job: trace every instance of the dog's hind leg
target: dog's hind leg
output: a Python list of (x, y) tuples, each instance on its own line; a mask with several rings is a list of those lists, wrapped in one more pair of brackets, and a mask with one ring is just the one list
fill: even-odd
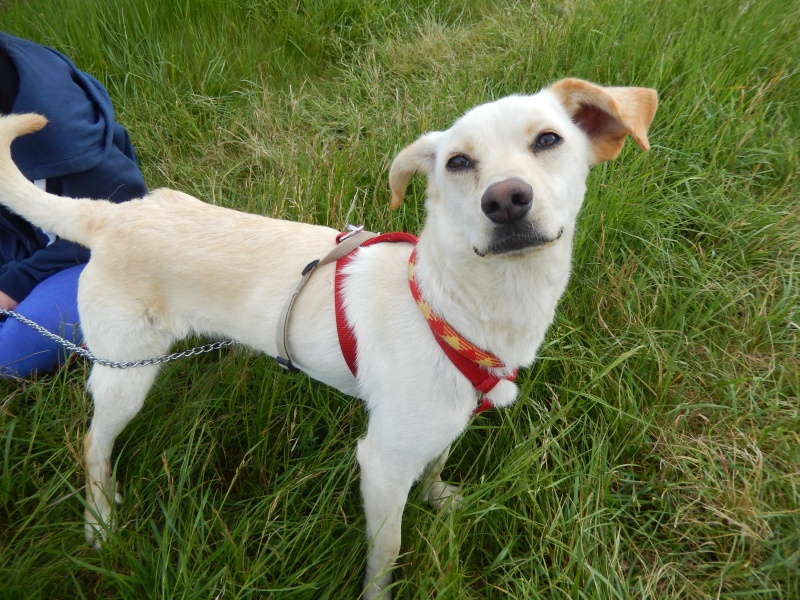
[(112, 478), (111, 455), (115, 439), (141, 408), (158, 371), (158, 366), (148, 366), (123, 369), (95, 366), (89, 378), (89, 386), (94, 402), (94, 411), (90, 428), (85, 440), (84, 451), (86, 474), (86, 490), (87, 504), (85, 512), (85, 531), (87, 541), (99, 549), (106, 532), (112, 528), (111, 514), (115, 493), (114, 483)]
[(435, 509), (451, 509), (456, 508), (462, 497), (456, 493), (458, 488), (442, 481), (441, 474), (450, 453), (450, 446), (436, 459), (430, 463), (420, 483), (421, 488), (426, 502)]

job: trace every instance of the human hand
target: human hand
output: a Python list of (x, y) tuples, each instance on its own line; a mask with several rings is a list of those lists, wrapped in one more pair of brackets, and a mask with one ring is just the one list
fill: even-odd
[(0, 290), (0, 309), (13, 310), (18, 304), (18, 302)]

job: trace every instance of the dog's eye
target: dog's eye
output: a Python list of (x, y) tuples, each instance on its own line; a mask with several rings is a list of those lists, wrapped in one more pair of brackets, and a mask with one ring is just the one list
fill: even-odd
[(473, 165), (472, 161), (464, 155), (459, 154), (452, 157), (447, 161), (446, 168), (451, 171), (459, 171), (468, 169), (472, 167)]
[(543, 150), (554, 146), (560, 142), (562, 138), (556, 134), (551, 132), (545, 132), (540, 135), (537, 139), (534, 146), (534, 150)]

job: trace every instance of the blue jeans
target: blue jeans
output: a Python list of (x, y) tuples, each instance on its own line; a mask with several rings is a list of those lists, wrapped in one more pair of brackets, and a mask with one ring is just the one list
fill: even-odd
[[(26, 298), (16, 307), (15, 311), (49, 330), (75, 343), (81, 343), (82, 337), (78, 322), (77, 299), (78, 279), (85, 265), (82, 264), (60, 271), (38, 284)], [(0, 321), (0, 378), (26, 378), (36, 373), (42, 373), (54, 370), (68, 358), (68, 352), (55, 342), (49, 340), (27, 325), (9, 317)]]

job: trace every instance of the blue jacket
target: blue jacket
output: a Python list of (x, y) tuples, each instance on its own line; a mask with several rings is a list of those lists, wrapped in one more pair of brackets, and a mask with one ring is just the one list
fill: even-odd
[[(80, 198), (108, 199), (118, 202), (144, 196), (147, 192), (127, 131), (115, 121), (110, 97), (102, 85), (94, 78), (78, 70), (70, 60), (57, 51), (0, 32), (0, 111), (18, 113), (35, 112), (46, 116), (50, 122), (42, 131), (16, 139), (11, 146), (12, 158), (29, 180), (46, 180), (47, 190), (58, 195)], [(19, 303), (37, 284), (54, 273), (88, 260), (90, 251), (74, 243), (56, 238), (52, 243), (46, 234), (0, 206), (0, 289)]]

